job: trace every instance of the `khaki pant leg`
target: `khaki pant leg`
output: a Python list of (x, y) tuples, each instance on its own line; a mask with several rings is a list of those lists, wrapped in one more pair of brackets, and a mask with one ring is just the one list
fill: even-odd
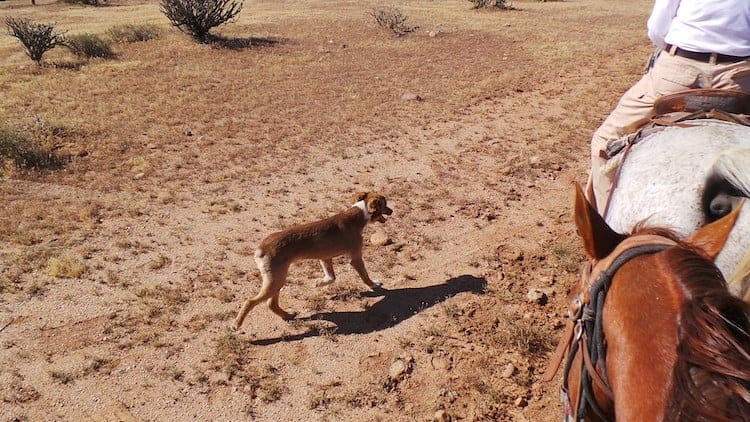
[(645, 75), (622, 96), (615, 108), (595, 132), (591, 142), (591, 168), (587, 185), (587, 194), (594, 196), (588, 198), (596, 207), (600, 214), (604, 212), (611, 187), (613, 173), (604, 171), (607, 159), (603, 157), (603, 152), (609, 142), (618, 139), (625, 134), (624, 129), (648, 117), (652, 109), (654, 98), (652, 94), (652, 80), (650, 72)]
[[(610, 142), (635, 131), (639, 122), (646, 122), (652, 110), (654, 101), (660, 96), (691, 88), (708, 87), (712, 82), (707, 68), (703, 68), (704, 64), (662, 52), (656, 60), (653, 67), (634, 85), (622, 96), (615, 108), (593, 135), (591, 143), (591, 169), (587, 186), (587, 193), (594, 196), (596, 206), (600, 213), (604, 213), (611, 189), (614, 169), (606, 169), (607, 158), (602, 158), (602, 152)], [(713, 69), (717, 66), (705, 63)]]

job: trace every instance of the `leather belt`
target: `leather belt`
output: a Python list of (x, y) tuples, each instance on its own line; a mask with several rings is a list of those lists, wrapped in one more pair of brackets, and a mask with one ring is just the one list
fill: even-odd
[(667, 43), (666, 47), (666, 51), (670, 54), (703, 62), (708, 63), (732, 63), (750, 59), (749, 56), (742, 57), (715, 53), (710, 53), (694, 52), (682, 49), (678, 47)]

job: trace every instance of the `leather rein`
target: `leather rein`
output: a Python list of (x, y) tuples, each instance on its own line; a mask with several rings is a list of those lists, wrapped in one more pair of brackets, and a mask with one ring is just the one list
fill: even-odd
[[(548, 368), (543, 377), (543, 381), (548, 382), (554, 379), (567, 350), (561, 395), (561, 399), (565, 408), (565, 421), (582, 421), (590, 409), (602, 420), (610, 420), (594, 396), (593, 387), (595, 385), (614, 402), (614, 397), (606, 372), (606, 340), (604, 336), (602, 313), (605, 299), (613, 278), (620, 267), (632, 259), (642, 255), (660, 252), (676, 244), (673, 240), (657, 235), (644, 234), (629, 237), (624, 240), (603, 260), (589, 262), (582, 272), (581, 279), (582, 292), (575, 296), (570, 306), (567, 325)], [(575, 356), (579, 351), (582, 355), (582, 361), (576, 371), (580, 371), (580, 384), (574, 387), (578, 390), (578, 403), (571, 405), (568, 377), (573, 365)]]

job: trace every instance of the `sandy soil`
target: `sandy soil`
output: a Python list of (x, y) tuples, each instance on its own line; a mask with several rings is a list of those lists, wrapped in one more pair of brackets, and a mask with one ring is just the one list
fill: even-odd
[[(585, 181), (589, 135), (637, 73), (648, 45), (642, 30), (649, 2), (517, 2), (518, 12), (473, 12), (465, 0), (442, 7), (428, 1), (405, 2), (406, 11), (425, 28), (400, 40), (365, 23), (367, 7), (348, 2), (310, 1), (294, 10), (292, 2), (245, 4), (255, 14), (227, 30), (285, 40), (278, 45), (238, 53), (197, 45), (175, 32), (147, 43), (120, 46), (117, 61), (96, 61), (76, 69), (35, 69), (11, 40), (2, 39), (0, 63), (7, 72), (0, 82), (9, 96), (0, 101), (0, 112), (20, 122), (41, 114), (68, 128), (60, 149), (74, 157), (62, 170), (25, 172), (8, 167), (0, 186), (0, 420), (261, 420), (265, 421), (560, 420), (559, 383), (543, 384), (539, 380), (562, 327), (567, 292), (583, 259), (571, 219), (572, 183)], [(334, 261), (338, 279), (332, 286), (314, 287), (321, 274), (316, 261), (294, 266), (281, 297), (282, 306), (300, 313), (292, 323), (282, 321), (263, 306), (253, 310), (239, 333), (228, 328), (243, 299), (259, 289), (259, 276), (251, 256), (262, 236), (281, 228), (327, 216), (351, 205), (351, 195), (366, 189), (385, 194), (394, 213), (386, 223), (366, 227), (364, 256), (369, 272), (389, 290), (384, 296), (370, 294), (343, 257)], [(52, 5), (55, 18), (72, 25), (92, 9)], [(155, 2), (119, 6), (123, 15), (149, 12), (147, 21), (159, 21)], [(7, 2), (0, 17), (20, 10), (42, 14), (17, 2)], [(64, 265), (82, 265), (81, 275), (70, 276)], [(205, 90), (205, 103), (183, 93)], [(321, 23), (322, 36), (309, 32), (311, 23)], [(285, 73), (262, 66), (281, 62)], [(531, 290), (541, 290), (544, 298), (528, 298)]]

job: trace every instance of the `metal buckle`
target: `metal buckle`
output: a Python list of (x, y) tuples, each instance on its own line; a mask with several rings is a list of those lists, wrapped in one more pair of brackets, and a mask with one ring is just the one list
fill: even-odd
[(574, 322), (579, 321), (581, 317), (583, 308), (583, 301), (582, 297), (579, 293), (571, 302), (569, 306), (568, 313), (568, 318)]
[(581, 339), (583, 332), (583, 324), (582, 324), (579, 319), (575, 326), (574, 331), (573, 341), (578, 341)]

